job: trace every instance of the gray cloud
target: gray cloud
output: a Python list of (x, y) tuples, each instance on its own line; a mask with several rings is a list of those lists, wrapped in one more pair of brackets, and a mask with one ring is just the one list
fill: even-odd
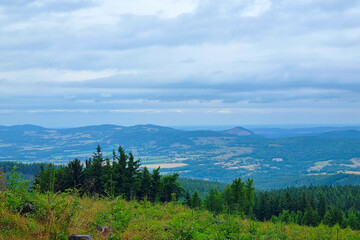
[[(308, 0), (304, 1), (262, 0), (226, 1), (202, 0), (190, 11), (181, 12), (171, 17), (165, 17), (160, 13), (167, 10), (137, 12), (132, 8), (127, 9), (119, 8), (119, 13), (108, 7), (119, 3), (115, 1), (59, 1), (53, 0), (19, 1), (1, 1), (0, 6), (0, 106), (1, 114), (9, 114), (9, 110), (32, 111), (57, 109), (68, 110), (100, 110), (133, 109), (133, 114), (138, 109), (201, 109), (221, 113), (220, 109), (230, 108), (234, 113), (237, 108), (262, 109), (288, 108), (293, 109), (312, 108), (325, 109), (350, 107), (356, 108), (360, 100), (360, 16), (360, 2), (355, 0), (344, 1), (338, 0)], [(349, 114), (347, 118), (357, 119)]]

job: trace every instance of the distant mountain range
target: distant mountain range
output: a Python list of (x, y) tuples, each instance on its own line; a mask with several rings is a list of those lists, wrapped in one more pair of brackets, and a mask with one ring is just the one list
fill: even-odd
[(303, 179), (307, 177), (313, 179), (319, 176), (330, 176), (339, 173), (360, 177), (360, 127), (346, 128), (315, 128), (281, 129), (277, 128), (267, 129), (247, 129), (240, 127), (218, 131), (203, 130), (199, 131), (188, 131), (153, 125), (140, 125), (127, 127), (114, 125), (104, 125), (62, 129), (50, 129), (32, 125), (18, 125), (16, 126), (0, 126), (0, 161), (49, 162), (60, 164), (76, 158), (83, 160), (90, 157), (99, 143), (102, 147), (105, 155), (111, 157), (112, 151), (121, 145), (128, 151), (133, 151), (134, 155), (140, 158), (144, 166), (154, 168), (160, 165), (163, 172), (179, 172), (182, 177), (188, 177), (222, 181), (227, 182), (239, 176), (245, 178), (250, 177), (255, 179), (255, 183), (269, 187), (290, 183), (295, 186), (297, 179)]
[(340, 138), (338, 137), (353, 138), (360, 138), (358, 134), (360, 133), (360, 126), (349, 126), (347, 127), (319, 127), (297, 128), (257, 128), (251, 129), (254, 133), (264, 137), (275, 138), (297, 137), (304, 136), (314, 136), (333, 137)]

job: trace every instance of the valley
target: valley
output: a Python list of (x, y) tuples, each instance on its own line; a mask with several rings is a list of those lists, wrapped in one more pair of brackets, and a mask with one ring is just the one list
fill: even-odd
[(178, 172), (183, 177), (224, 182), (229, 182), (238, 177), (255, 179), (255, 185), (265, 188), (276, 188), (297, 185), (297, 182), (315, 183), (319, 179), (329, 179), (340, 174), (343, 179), (350, 179), (358, 176), (360, 172), (360, 140), (357, 130), (331, 129), (327, 131), (321, 131), (310, 129), (302, 136), (292, 137), (274, 138), (264, 135), (257, 134), (258, 130), (250, 130), (240, 127), (222, 131), (203, 130), (199, 131), (186, 131), (172, 128), (153, 125), (140, 125), (128, 127), (113, 125), (103, 125), (64, 129), (49, 129), (32, 125), (20, 125), (22, 126), (0, 127), (0, 161), (40, 162), (44, 163), (65, 164), (69, 161), (78, 158), (83, 161), (90, 157), (97, 145), (101, 145), (105, 156), (112, 158), (112, 151), (120, 145), (134, 153), (137, 157), (141, 159), (142, 165), (152, 168), (160, 167), (163, 174)]

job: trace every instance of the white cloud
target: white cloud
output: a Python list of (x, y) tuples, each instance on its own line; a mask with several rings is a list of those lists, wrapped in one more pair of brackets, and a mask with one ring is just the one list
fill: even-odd
[(117, 75), (133, 75), (138, 73), (135, 71), (119, 71), (112, 69), (108, 69), (99, 71), (85, 70), (78, 71), (63, 69), (25, 69), (27, 70), (3, 72), (0, 72), (0, 77), (10, 81), (31, 82), (74, 82), (92, 80), (101, 78), (105, 78)]
[(72, 13), (73, 22), (82, 27), (88, 26), (93, 24), (97, 25), (101, 24), (110, 25), (116, 25), (120, 21), (122, 15), (128, 15), (147, 16), (154, 15), (163, 18), (175, 18), (182, 14), (194, 12), (199, 0), (183, 0), (179, 1), (175, 0), (154, 0), (150, 1), (142, 0), (122, 1), (106, 0), (97, 0), (97, 4), (91, 8), (81, 9)]
[(253, 4), (249, 6), (243, 11), (242, 16), (247, 17), (257, 17), (263, 14), (269, 10), (271, 6), (271, 1), (269, 0), (254, 0), (254, 2)]

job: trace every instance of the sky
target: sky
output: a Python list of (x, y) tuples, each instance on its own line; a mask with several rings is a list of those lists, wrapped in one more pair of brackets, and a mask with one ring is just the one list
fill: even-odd
[(171, 126), (198, 125), (302, 124), (360, 124), (360, 0), (206, 0), (15, 0), (0, 0), (0, 125), (33, 124), (49, 127), (69, 127), (102, 124), (134, 125), (147, 123)]

